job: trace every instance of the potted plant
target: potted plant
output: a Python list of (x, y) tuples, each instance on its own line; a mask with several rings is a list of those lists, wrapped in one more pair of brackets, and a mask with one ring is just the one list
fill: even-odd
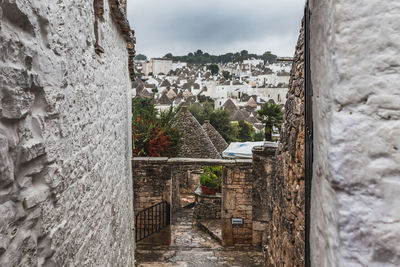
[(222, 166), (218, 166), (216, 167), (204, 167), (203, 172), (200, 177), (200, 182), (202, 190), (202, 193), (208, 195), (215, 195), (218, 190), (220, 192), (222, 181), (221, 177), (222, 173)]

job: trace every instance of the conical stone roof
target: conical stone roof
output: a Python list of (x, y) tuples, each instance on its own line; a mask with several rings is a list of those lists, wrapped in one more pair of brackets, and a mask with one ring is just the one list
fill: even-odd
[(214, 145), (203, 128), (192, 114), (188, 111), (186, 106), (183, 106), (180, 111), (177, 115), (177, 120), (173, 123), (173, 127), (177, 128), (183, 136), (182, 136), (180, 144), (178, 148), (178, 153), (177, 157), (188, 158), (203, 158), (220, 159), (221, 157)]
[(205, 122), (202, 127), (204, 127), (203, 128), (212, 142), (214, 146), (220, 154), (228, 147), (228, 144), (227, 143), (217, 130), (211, 125), (209, 121), (205, 121)]
[(233, 113), (237, 110), (238, 110), (237, 106), (235, 105), (233, 101), (229, 98), (224, 104), (223, 106), (225, 110), (227, 110), (232, 113)]

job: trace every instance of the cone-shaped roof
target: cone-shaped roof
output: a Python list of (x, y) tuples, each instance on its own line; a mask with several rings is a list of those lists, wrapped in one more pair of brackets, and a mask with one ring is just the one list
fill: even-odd
[(240, 110), (237, 110), (232, 117), (233, 122), (234, 121), (238, 121), (245, 120), (247, 119), (247, 117), (244, 111)]
[(177, 95), (173, 89), (170, 89), (167, 94), (167, 97), (170, 99), (172, 99), (176, 97)]
[(258, 107), (257, 106), (257, 103), (252, 96), (248, 101), (247, 104), (247, 106), (254, 108)]
[(193, 115), (188, 111), (186, 106), (183, 106), (180, 111), (177, 115), (177, 118), (173, 125), (176, 128), (181, 132), (182, 136), (181, 141), (178, 148), (178, 157), (189, 158), (203, 158), (220, 159), (221, 157), (220, 155), (205, 131)]
[(214, 146), (220, 154), (228, 147), (228, 144), (227, 143), (217, 130), (211, 125), (209, 121), (205, 121), (205, 122), (202, 127), (204, 127), (203, 128), (212, 142)]
[(225, 110), (227, 110), (233, 113), (234, 111), (238, 110), (237, 106), (235, 105), (233, 101), (230, 98), (224, 103), (223, 107), (224, 105)]
[(157, 101), (158, 104), (165, 105), (171, 105), (172, 103), (172, 102), (164, 92)]
[(248, 121), (249, 123), (255, 125), (253, 124), (258, 123), (260, 122), (251, 112), (250, 116), (246, 119), (247, 123)]

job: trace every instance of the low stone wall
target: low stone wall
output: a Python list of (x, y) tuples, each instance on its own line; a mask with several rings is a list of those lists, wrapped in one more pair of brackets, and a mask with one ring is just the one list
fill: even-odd
[[(135, 220), (139, 211), (164, 201), (171, 203), (172, 201), (172, 184), (171, 169), (167, 162), (168, 158), (134, 158), (132, 161), (132, 175), (135, 199), (134, 202)], [(170, 226), (160, 231), (162, 232), (153, 235), (141, 241), (141, 243), (170, 245), (171, 239), (171, 228)], [(137, 228), (142, 227), (139, 222), (135, 222)], [(150, 218), (156, 221), (160, 218)]]
[(132, 172), (134, 192), (135, 199), (134, 204), (134, 209), (136, 213), (146, 208), (163, 201), (172, 202), (172, 190), (171, 167), (167, 162), (168, 158), (134, 158), (132, 161)]
[[(168, 201), (171, 205), (172, 211), (177, 210), (180, 206), (179, 198), (180, 194), (179, 179), (175, 174), (180, 170), (188, 170), (189, 168), (200, 169), (204, 166), (223, 166), (222, 207), (221, 211), (222, 227), (222, 242), (224, 246), (232, 246), (238, 244), (252, 245), (253, 235), (253, 207), (258, 204), (253, 202), (252, 195), (254, 178), (252, 160), (230, 160), (210, 159), (164, 158), (134, 158), (132, 163), (133, 167), (133, 178), (135, 197), (135, 212), (144, 208), (162, 201)], [(245, 222), (241, 225), (232, 225), (232, 218), (241, 218)]]
[[(252, 161), (250, 160), (236, 160), (233, 164), (227, 165), (223, 170), (222, 201), (222, 242), (223, 246), (230, 246), (239, 244), (252, 245), (253, 216), (253, 208), (252, 193), (254, 174), (253, 176)], [(239, 218), (243, 219), (243, 225), (232, 225), (232, 218)]]
[(220, 193), (216, 193), (216, 195), (207, 195), (202, 193), (201, 188), (200, 186), (195, 192), (195, 206), (193, 216), (196, 219), (221, 219), (221, 198), (222, 198)]
[(185, 194), (193, 194), (199, 185), (200, 183), (199, 179), (202, 172), (204, 166), (198, 165), (188, 165), (180, 166), (178, 165), (173, 168), (178, 181), (179, 181), (179, 185), (180, 193)]

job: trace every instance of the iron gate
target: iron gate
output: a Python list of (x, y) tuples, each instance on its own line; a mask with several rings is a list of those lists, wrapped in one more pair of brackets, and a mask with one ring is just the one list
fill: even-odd
[(304, 15), (305, 25), (305, 131), (306, 129), (305, 138), (305, 266), (307, 267), (311, 266), (310, 253), (310, 221), (311, 199), (311, 190), (313, 171), (313, 122), (312, 103), (313, 91), (311, 77), (310, 54), (310, 18), (311, 14), (308, 1), (307, 1)]
[(140, 211), (136, 216), (135, 221), (135, 237), (136, 243), (155, 233), (159, 232), (164, 228), (170, 225), (170, 205), (168, 202), (164, 201), (149, 207), (145, 209)]

